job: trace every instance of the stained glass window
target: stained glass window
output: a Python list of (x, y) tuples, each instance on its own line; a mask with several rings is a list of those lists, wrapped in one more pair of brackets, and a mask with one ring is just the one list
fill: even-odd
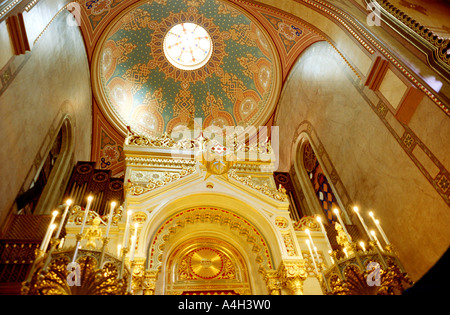
[(304, 165), (319, 202), (326, 218), (329, 223), (337, 222), (337, 218), (335, 214), (334, 214), (332, 209), (339, 208), (338, 204), (327, 178), (324, 173), (322, 168), (309, 142), (304, 148), (303, 159)]
[(205, 65), (211, 56), (212, 48), (212, 42), (210, 36), (204, 28), (194, 23), (182, 23), (176, 25), (169, 30), (164, 39), (164, 51), (168, 60), (176, 67), (186, 70), (192, 70), (197, 69)]

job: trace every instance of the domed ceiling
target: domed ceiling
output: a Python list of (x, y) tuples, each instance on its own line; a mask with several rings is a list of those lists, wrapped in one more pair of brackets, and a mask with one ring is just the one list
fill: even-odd
[(205, 128), (209, 126), (263, 126), (272, 114), (280, 92), (281, 74), (278, 57), (269, 38), (256, 21), (236, 6), (217, 0), (157, 0), (141, 3), (130, 8), (111, 23), (97, 47), (93, 72), (94, 92), (102, 110), (118, 130), (125, 134), (127, 125), (140, 134), (157, 135), (186, 128)]

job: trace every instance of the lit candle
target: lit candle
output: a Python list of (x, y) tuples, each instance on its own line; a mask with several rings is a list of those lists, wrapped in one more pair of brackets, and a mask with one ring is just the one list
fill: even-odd
[(132, 243), (131, 248), (130, 261), (134, 261), (135, 250), (136, 244), (136, 237), (134, 234), (131, 238)]
[(317, 261), (317, 262), (320, 266), (320, 259), (317, 251), (317, 247), (313, 244), (313, 248), (316, 255)]
[(43, 251), (46, 252), (52, 235), (54, 230), (56, 227), (55, 223), (54, 225), (53, 223), (49, 228), (49, 232), (45, 240), (44, 239), (44, 244)]
[(361, 247), (363, 250), (364, 253), (366, 251), (364, 242), (360, 241), (362, 242), (359, 243)]
[(106, 236), (105, 235), (106, 239), (109, 235), (111, 225), (112, 221), (112, 217), (114, 212), (114, 210), (116, 203), (114, 202), (111, 203), (111, 208), (108, 218), (108, 223), (107, 227)]
[(134, 235), (137, 239), (138, 225), (140, 224), (136, 223), (134, 225)]
[(83, 220), (82, 225), (80, 230), (80, 234), (82, 234), (84, 230), (87, 218), (90, 208), (93, 198), (94, 197), (90, 196), (86, 199), (88, 200), (87, 203)]
[(376, 236), (375, 231), (372, 230), (371, 233), (373, 237), (377, 244), (377, 245), (382, 252), (383, 250), (383, 249), (377, 237)]
[(387, 245), (390, 245), (390, 243), (385, 234), (379, 223), (379, 220), (375, 219), (373, 212), (369, 212), (369, 214), (372, 218), (379, 231), (382, 236), (384, 240)]
[(357, 214), (358, 218), (360, 221), (365, 231), (369, 238), (369, 240), (373, 240), (371, 234), (369, 232), (368, 228), (365, 223), (363, 219), (359, 213), (359, 211), (358, 207), (354, 206), (356, 207), (353, 208), (355, 213)]
[(127, 213), (126, 225), (124, 238), (123, 243), (123, 248), (127, 248), (128, 246), (129, 227), (130, 219), (132, 212), (131, 210), (128, 210)]
[(309, 238), (309, 240), (311, 244), (311, 245), (314, 249), (316, 255), (317, 261), (318, 264), (319, 262), (319, 258), (316, 247), (315, 246), (310, 233), (309, 229), (306, 229), (305, 231)]
[(69, 198), (66, 202), (66, 206), (62, 217), (57, 232), (55, 236), (55, 238), (59, 238), (62, 228), (64, 224), (65, 220), (66, 217), (70, 206), (72, 202)]
[(316, 220), (317, 220), (321, 228), (321, 230), (327, 242), (328, 247), (330, 251), (332, 251), (332, 247), (327, 235), (326, 231), (323, 224), (320, 216), (318, 216)]
[[(87, 203), (83, 220), (82, 225), (80, 231), (80, 235), (84, 234), (83, 233), (87, 218), (90, 208), (91, 203), (93, 199), (93, 197), (92, 196), (88, 196), (87, 201), (88, 199)], [(74, 255), (72, 260), (73, 264), (76, 260), (79, 248), (80, 248), (80, 240), (78, 240), (76, 245)]]
[(44, 237), (40, 247), (40, 250), (45, 251), (44, 248), (47, 238), (51, 237), (50, 233), (51, 233), (54, 231), (50, 228), (53, 226), (55, 219), (58, 214), (58, 210), (57, 212), (56, 210), (52, 212), (52, 216), (51, 220)]
[(316, 273), (317, 274), (318, 274), (318, 270), (317, 267), (312, 251), (311, 246), (309, 240), (306, 240), (307, 245), (312, 259), (313, 263)]
[(347, 230), (343, 222), (338, 209), (336, 208), (335, 207), (334, 212), (337, 216), (340, 223), (344, 231), (349, 242), (351, 243), (351, 238), (347, 231)]

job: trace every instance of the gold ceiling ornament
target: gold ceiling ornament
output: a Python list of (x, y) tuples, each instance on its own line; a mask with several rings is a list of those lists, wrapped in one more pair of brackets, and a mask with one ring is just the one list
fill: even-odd
[[(83, 251), (75, 263), (70, 261), (68, 252), (62, 252), (54, 254), (51, 261), (48, 266), (45, 266), (44, 261), (40, 260), (35, 267), (35, 271), (27, 281), (23, 283), (22, 290), (22, 295), (123, 295), (127, 294), (127, 281), (128, 277), (119, 278), (119, 261), (110, 260), (104, 264), (102, 268), (98, 268), (98, 258), (90, 255), (94, 252), (88, 251)], [(99, 256), (100, 252), (96, 252)]]

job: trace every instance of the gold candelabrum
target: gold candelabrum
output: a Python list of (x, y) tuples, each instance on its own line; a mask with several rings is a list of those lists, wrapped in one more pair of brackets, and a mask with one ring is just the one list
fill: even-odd
[[(68, 200), (57, 231), (55, 232), (56, 228), (55, 219), (58, 215), (57, 211), (53, 211), (53, 216), (41, 245), (36, 251), (36, 258), (26, 279), (22, 285), (22, 295), (126, 295), (131, 293), (131, 288), (134, 260), (130, 259), (129, 266), (126, 262), (126, 257), (130, 249), (128, 243), (124, 240), (125, 247), (116, 253), (108, 252), (109, 234), (112, 222), (117, 223), (121, 218), (121, 207), (114, 211), (115, 205), (113, 201), (108, 217), (106, 235), (103, 235), (100, 225), (102, 221), (95, 212), (89, 210), (93, 198), (89, 196), (87, 205), (84, 210), (78, 206), (71, 207), (71, 201)], [(69, 209), (71, 209), (72, 219), (81, 213), (83, 218), (80, 231), (76, 236), (76, 245), (67, 248), (63, 247), (64, 239), (60, 238), (60, 233), (65, 224)], [(85, 230), (88, 216), (92, 216), (91, 225)], [(82, 240), (86, 240), (85, 248), (81, 247)], [(101, 242), (100, 248), (96, 245)], [(135, 241), (131, 244), (135, 246)]]
[[(368, 246), (362, 242), (357, 243), (353, 241), (350, 235), (347, 231), (337, 209), (334, 210), (340, 223), (335, 222), (334, 227), (337, 232), (336, 239), (338, 246), (333, 249), (319, 215), (316, 219), (327, 242), (329, 250), (331, 265), (327, 266), (323, 263), (316, 263), (312, 251), (310, 250), (312, 259), (315, 267), (315, 273), (324, 293), (328, 295), (394, 295), (401, 294), (407, 288), (413, 285), (413, 283), (407, 274), (398, 257), (393, 246), (387, 238), (378, 221), (374, 217), (373, 212), (369, 213), (383, 238), (385, 246), (383, 247), (377, 237), (375, 231), (369, 231), (364, 221), (359, 213), (359, 209), (355, 206), (354, 210), (369, 238)], [(312, 242), (308, 229), (306, 232)]]

